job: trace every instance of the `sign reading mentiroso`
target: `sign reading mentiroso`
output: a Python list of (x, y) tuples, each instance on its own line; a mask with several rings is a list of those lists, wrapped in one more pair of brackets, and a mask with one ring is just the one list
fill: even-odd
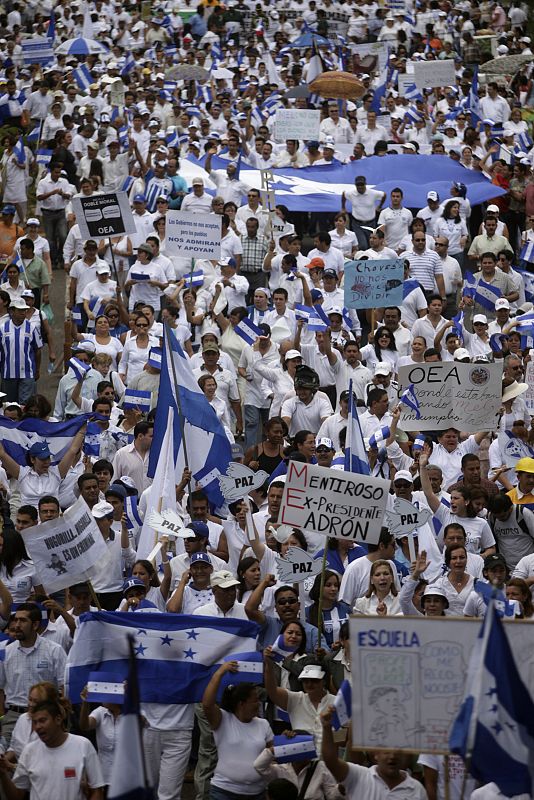
[(217, 259), (221, 256), (221, 220), (220, 216), (209, 214), (203, 214), (169, 210), (166, 215), (165, 244), (165, 252), (178, 256)]
[(336, 538), (375, 544), (379, 538), (390, 485), (388, 481), (364, 475), (344, 472), (298, 462), (289, 462), (280, 515), (280, 522), (290, 526)]

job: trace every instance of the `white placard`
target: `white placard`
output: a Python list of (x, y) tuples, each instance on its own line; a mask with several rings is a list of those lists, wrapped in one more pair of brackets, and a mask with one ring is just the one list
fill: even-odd
[(384, 521), (390, 532), (397, 537), (401, 537), (421, 527), (431, 520), (433, 515), (430, 509), (424, 507), (420, 508), (406, 500), (397, 497), (394, 501), (392, 511), (387, 510), (385, 516)]
[(109, 84), (109, 102), (111, 106), (122, 107), (125, 102), (125, 94), (126, 88), (121, 78), (117, 78), (113, 83)]
[[(408, 617), (374, 618), (353, 616), (350, 620), (351, 672), (359, 677), (352, 685), (352, 703), (353, 747), (360, 749), (403, 749), (424, 752), (448, 753), (449, 733), (462, 701), (470, 655), (480, 629), (481, 620), (447, 617)], [(507, 621), (504, 625), (520, 674), (531, 693), (534, 689), (534, 639), (531, 635), (532, 622)]]
[(410, 408), (403, 403), (399, 427), (406, 431), (444, 430), (451, 428), (471, 433), (481, 430), (496, 431), (502, 400), (502, 363), (464, 364), (457, 362), (435, 362), (399, 367), (399, 394), (413, 383), (415, 397), (419, 405), (420, 417)]
[(276, 141), (285, 141), (289, 139), (304, 140), (319, 140), (320, 136), (320, 110), (292, 109), (277, 109), (275, 119), (274, 133)]
[(398, 74), (398, 92), (401, 97), (404, 97), (406, 93), (408, 87), (412, 86), (415, 82), (413, 72), (409, 73), (408, 74), (408, 70), (405, 74)]
[(24, 530), (22, 532), (27, 551), (33, 562), (41, 583), (48, 593), (58, 591), (74, 584), (87, 580), (104, 569), (109, 558), (108, 549), (96, 522), (83, 498), (79, 498), (61, 517)]
[(455, 64), (453, 59), (445, 59), (438, 61), (419, 61), (414, 63), (414, 70), (415, 84), (419, 89), (435, 87), (456, 86)]
[(54, 59), (54, 51), (52, 41), (46, 37), (33, 36), (21, 42), (23, 60), (24, 64), (46, 64)]
[(98, 240), (110, 237), (132, 234), (136, 232), (136, 227), (132, 212), (126, 192), (120, 191), (96, 195), (73, 197), (72, 203), (76, 218), (83, 239), (91, 239)]
[(229, 502), (234, 502), (246, 497), (251, 492), (259, 488), (268, 480), (269, 474), (262, 470), (255, 471), (244, 465), (237, 462), (231, 462), (225, 475), (220, 475), (218, 479), (221, 491), (225, 499)]
[(169, 210), (166, 215), (165, 238), (165, 252), (171, 255), (198, 258), (219, 259), (221, 251), (221, 220), (220, 216), (202, 213), (186, 212), (175, 210)]
[(322, 571), (322, 563), (320, 559), (315, 559), (303, 549), (294, 546), (289, 547), (285, 557), (276, 557), (278, 576), (282, 583), (297, 583), (305, 581), (309, 578), (314, 577)]
[(525, 371), (525, 382), (528, 384), (529, 388), (523, 396), (527, 409), (530, 414), (534, 414), (534, 361), (529, 361), (526, 366)]
[(390, 486), (390, 482), (382, 479), (290, 461), (286, 478), (278, 522), (303, 530), (341, 539), (376, 544), (378, 541)]

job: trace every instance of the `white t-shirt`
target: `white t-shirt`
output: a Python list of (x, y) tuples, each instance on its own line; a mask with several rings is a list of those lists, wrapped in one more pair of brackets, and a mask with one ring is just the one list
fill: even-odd
[(379, 800), (385, 800), (390, 797), (396, 800), (427, 800), (427, 794), (422, 784), (410, 777), (407, 773), (404, 781), (391, 791), (387, 785), (378, 774), (376, 765), (368, 768), (354, 764), (348, 764), (349, 772), (344, 782), (347, 800)]
[[(442, 523), (441, 533), (447, 525), (453, 523), (462, 525), (466, 534), (466, 548), (468, 552), (475, 553), (479, 553), (495, 545), (495, 540), (490, 527), (486, 520), (479, 517), (460, 517), (449, 510), (444, 504), (441, 504), (435, 513), (435, 515)], [(438, 534), (438, 544), (443, 545)]]
[(11, 576), (8, 576), (5, 565), (0, 565), (0, 578), (12, 596), (13, 603), (17, 604), (26, 601), (32, 590), (35, 585), (39, 585), (39, 581), (32, 561), (23, 559), (14, 567)]
[(228, 792), (237, 794), (254, 795), (261, 793), (265, 787), (265, 780), (254, 768), (253, 763), (273, 737), (273, 733), (269, 724), (266, 720), (256, 717), (248, 723), (240, 722), (234, 714), (221, 710), (222, 718), (220, 725), (213, 733), (218, 752), (218, 761), (212, 780), (212, 785)]
[(84, 737), (68, 734), (64, 744), (56, 748), (47, 747), (40, 739), (29, 743), (23, 750), (13, 778), (13, 783), (19, 788), (30, 792), (30, 800), (44, 800), (45, 798), (57, 800), (85, 800), (85, 794), (80, 785), (83, 778), (91, 788), (95, 788), (105, 786), (97, 754), (92, 744)]
[(102, 706), (98, 706), (89, 715), (96, 723), (96, 740), (99, 760), (104, 780), (107, 786), (110, 782), (117, 731), (120, 717), (115, 718), (111, 712), (106, 708)]

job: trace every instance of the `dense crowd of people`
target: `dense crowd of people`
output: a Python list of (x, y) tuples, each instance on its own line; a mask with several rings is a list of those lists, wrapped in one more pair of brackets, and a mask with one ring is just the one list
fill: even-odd
[[(110, 783), (121, 702), (91, 703), (87, 687), (72, 705), (63, 694), (66, 660), (87, 611), (172, 613), (254, 621), (264, 662), (262, 686), (236, 681), (237, 661), (225, 661), (214, 673), (199, 704), (143, 704), (146, 767), (159, 800), (178, 800), (193, 781), (196, 800), (329, 800), (365, 798), (504, 798), (495, 784), (476, 785), (459, 757), (381, 749), (386, 729), (368, 731), (377, 753), (351, 750), (350, 723), (333, 734), (332, 705), (343, 682), (360, 680), (352, 671), (348, 616), (484, 617), (491, 586), (504, 620), (534, 619), (534, 405), (531, 382), (534, 239), (533, 63), (526, 2), (423, 0), (382, 5), (370, 0), (297, 0), (268, 8), (245, 0), (147, 3), (7, 0), (0, 14), (1, 217), (0, 222), (0, 360), (3, 419), (10, 432), (33, 421), (64, 423), (93, 413), (56, 460), (45, 437), (36, 436), (19, 462), (0, 433), (0, 487), (3, 521), (0, 539), (0, 716), (3, 754), (0, 758), (0, 793), (9, 799), (102, 800)], [(165, 329), (184, 351), (212, 420), (218, 420), (232, 447), (233, 460), (270, 476), (264, 485), (220, 511), (186, 467), (176, 488), (176, 511), (184, 523), (183, 537), (162, 537), (161, 563), (147, 560), (138, 545), (152, 486), (149, 465), (160, 386)], [(357, 408), (371, 475), (391, 481), (388, 512), (399, 498), (429, 515), (414, 535), (393, 536), (385, 519), (377, 544), (363, 544), (279, 525), (285, 477), (291, 460), (344, 471), (350, 402)], [(399, 371), (403, 366), (443, 362), (502, 364), (502, 403), (497, 430), (404, 432), (400, 425)], [(24, 545), (23, 530), (57, 519), (82, 497), (109, 550), (108, 565), (95, 578), (50, 595)], [(303, 205), (288, 209), (273, 177), (276, 206), (272, 208), (257, 171), (283, 168), (321, 183), (321, 168), (353, 164), (353, 186), (340, 190), (336, 212)], [(360, 311), (345, 307), (344, 277), (347, 261), (399, 258), (404, 262), (403, 301), (397, 305)], [(126, 191), (136, 232), (112, 238), (84, 239), (72, 200)], [(166, 239), (167, 214), (175, 210), (213, 216), (222, 226), (219, 259), (178, 256)], [(396, 159), (429, 155), (467, 170), (465, 182), (455, 177), (445, 192), (431, 189), (419, 207), (404, 205), (405, 188), (396, 178)], [(319, 139), (275, 141), (276, 109), (319, 109), (321, 118)], [(324, 564), (322, 573), (298, 586), (279, 581), (276, 559), (298, 546)], [(307, 83), (332, 69), (357, 75), (361, 86), (351, 101), (309, 93)], [(404, 80), (418, 61), (453, 61), (455, 85), (420, 89)], [(311, 736), (311, 751), (279, 760), (273, 735)], [(51, 307), (51, 289), (65, 271), (68, 333), (62, 370), (61, 309)], [(375, 157), (385, 158), (388, 192), (369, 184), (365, 166)], [(488, 202), (469, 202), (471, 173), (487, 177)], [(54, 399), (41, 389), (47, 367), (63, 373)], [(54, 55), (33, 61), (28, 44), (39, 42)]]

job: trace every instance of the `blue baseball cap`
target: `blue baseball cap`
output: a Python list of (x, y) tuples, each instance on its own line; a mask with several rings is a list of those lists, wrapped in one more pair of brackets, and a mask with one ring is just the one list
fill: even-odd
[(29, 448), (28, 455), (44, 460), (50, 458), (52, 454), (47, 444), (43, 442), (36, 442)]
[(201, 521), (191, 521), (187, 527), (192, 530), (196, 537), (209, 538), (209, 529), (206, 523)]
[(190, 564), (193, 565), (194, 563), (201, 562), (213, 567), (212, 561), (207, 553), (203, 552), (198, 552), (191, 555), (190, 560)]
[(311, 297), (312, 301), (316, 301), (322, 298), (323, 296), (322, 292), (320, 290), (316, 289), (312, 289), (311, 292)]
[(146, 587), (144, 583), (140, 579), (136, 578), (130, 578), (124, 581), (123, 588), (123, 595), (126, 595), (131, 589), (140, 588), (146, 591)]
[(146, 199), (144, 195), (142, 194), (136, 194), (133, 199), (133, 202), (146, 202)]
[(2, 207), (2, 214), (9, 215), (13, 215), (16, 213), (16, 209), (14, 205), (9, 204)]

